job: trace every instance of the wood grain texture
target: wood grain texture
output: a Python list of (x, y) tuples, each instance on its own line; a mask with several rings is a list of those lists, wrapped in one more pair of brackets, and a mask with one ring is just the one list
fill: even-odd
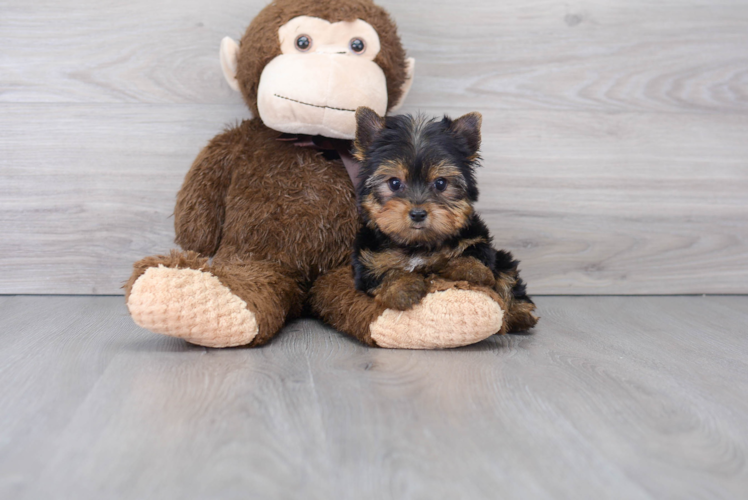
[[(623, 2), (538, 0), (495, 2), (480, 0), (456, 9), (453, 2), (382, 2), (398, 22), (406, 48), (417, 60), (417, 78), (404, 111), (456, 115), (476, 109), (484, 113), (484, 168), (479, 177), (482, 193), (480, 206), (500, 244), (520, 257), (532, 293), (655, 294), (682, 293), (748, 293), (748, 74), (748, 2), (732, 0), (636, 1)], [(200, 148), (226, 124), (248, 116), (240, 98), (224, 84), (217, 58), (218, 43), (225, 34), (237, 38), (265, 1), (226, 1), (218, 8), (202, 0), (180, 2), (42, 1), (0, 0), (0, 206), (0, 293), (117, 293), (134, 260), (171, 249), (173, 200), (184, 175)]]
[[(530, 108), (659, 111), (710, 110), (731, 112), (748, 109), (747, 43), (748, 2), (731, 0), (661, 1), (654, 4), (645, 0), (604, 2), (543, 0), (473, 1), (457, 9), (447, 0), (424, 2), (381, 1), (397, 21), (407, 50), (418, 60), (418, 82), (409, 102), (411, 106), (440, 106), (457, 101), (468, 107)], [(253, 16), (266, 4), (265, 0), (227, 0), (218, 10), (204, 0), (186, 0), (177, 9), (167, 2), (63, 1), (27, 2), (4, 0), (0, 42), (5, 49), (0, 57), (3, 80), (0, 102), (119, 102), (205, 104), (241, 103), (225, 84), (215, 59), (222, 36), (240, 37)]]
[(8, 121), (0, 121), (0, 147), (8, 150), (0, 181), (0, 224), (6, 237), (0, 240), (0, 265), (7, 273), (2, 279), (1, 293), (121, 293), (120, 286), (129, 276), (134, 261), (146, 255), (168, 252), (174, 246), (173, 211), (176, 195), (187, 169), (205, 143), (242, 112), (230, 106), (214, 105), (193, 106), (109, 105), (104, 114), (98, 105), (60, 104), (9, 105), (0, 105), (0, 111)]
[(748, 297), (545, 297), (538, 301), (542, 322), (533, 335), (495, 337), (471, 347), (447, 351), (393, 351), (367, 348), (312, 320), (297, 321), (265, 348), (206, 350), (134, 327), (119, 297), (0, 297), (0, 495), (4, 498), (150, 499), (231, 498), (481, 498), (739, 499), (748, 488), (748, 334)]

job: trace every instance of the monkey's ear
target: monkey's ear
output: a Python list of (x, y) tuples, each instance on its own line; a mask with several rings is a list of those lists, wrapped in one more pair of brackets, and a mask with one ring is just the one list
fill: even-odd
[(385, 123), (385, 119), (381, 117), (373, 110), (367, 107), (359, 107), (356, 111), (355, 115), (357, 126), (355, 144), (357, 155), (363, 155), (369, 148), (378, 134), (384, 127)]
[(239, 46), (236, 41), (229, 37), (224, 37), (221, 42), (220, 51), (220, 61), (224, 76), (227, 82), (232, 89), (240, 92), (239, 83), (236, 77), (239, 48)]
[(464, 115), (452, 121), (450, 125), (450, 130), (457, 135), (465, 139), (472, 155), (476, 154), (480, 148), (481, 140), (481, 133), (482, 115), (477, 112), (473, 112)]
[(401, 96), (397, 102), (390, 108), (390, 112), (395, 112), (401, 108), (411, 88), (413, 82), (414, 74), (415, 63), (415, 59), (411, 57), (406, 59), (406, 63), (405, 74), (406, 79), (401, 88), (402, 92)]

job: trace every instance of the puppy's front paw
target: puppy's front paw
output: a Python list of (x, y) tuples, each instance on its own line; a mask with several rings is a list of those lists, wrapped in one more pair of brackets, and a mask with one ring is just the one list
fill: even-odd
[(428, 284), (423, 276), (416, 274), (408, 274), (400, 277), (396, 280), (382, 285), (376, 296), (376, 301), (388, 308), (403, 311), (410, 309), (421, 301), (425, 297), (428, 292)]
[(482, 263), (476, 259), (472, 258), (460, 258), (453, 261), (444, 269), (437, 274), (443, 278), (453, 281), (466, 281), (472, 284), (482, 286), (493, 287), (495, 283), (495, 278), (492, 271)]

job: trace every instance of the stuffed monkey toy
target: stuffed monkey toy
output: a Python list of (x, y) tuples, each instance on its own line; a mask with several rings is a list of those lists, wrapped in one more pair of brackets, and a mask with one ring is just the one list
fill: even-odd
[(239, 44), (226, 37), (221, 44), (220, 62), (229, 85), (241, 93), (254, 118), (218, 134), (198, 155), (179, 192), (174, 213), (177, 244), (184, 250), (138, 260), (125, 287), (127, 305), (135, 322), (144, 328), (206, 347), (260, 346), (270, 341), (289, 319), (310, 313), (368, 345), (392, 348), (448, 348), (476, 343), (493, 334), (531, 327), (535, 321), (531, 307), (512, 308), (511, 281), (517, 277), (506, 276), (504, 287), (480, 288), (462, 282), (434, 281), (428, 294), (418, 305), (407, 311), (388, 310), (355, 288), (350, 258), (358, 223), (354, 190), (356, 163), (349, 153), (356, 129), (355, 110), (364, 105), (382, 115), (399, 107), (413, 83), (414, 61), (406, 57), (395, 26), (386, 11), (368, 0), (277, 0), (263, 9), (250, 25)]

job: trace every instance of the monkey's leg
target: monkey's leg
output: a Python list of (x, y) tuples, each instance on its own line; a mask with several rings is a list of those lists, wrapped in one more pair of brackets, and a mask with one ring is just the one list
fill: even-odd
[(490, 289), (444, 282), (439, 279), (431, 283), (431, 292), (416, 306), (406, 311), (386, 309), (371, 297), (355, 289), (352, 269), (348, 265), (329, 272), (317, 279), (310, 293), (310, 303), (313, 311), (327, 323), (369, 345), (390, 348), (430, 349), (458, 347), (478, 342), (498, 332), (502, 326), (504, 313), (498, 295)]
[(154, 332), (180, 338), (192, 343), (208, 347), (257, 346), (268, 342), (284, 324), (288, 316), (298, 314), (303, 296), (291, 272), (274, 263), (263, 261), (235, 262), (213, 265), (194, 252), (173, 252), (169, 255), (144, 258), (135, 264), (133, 274), (125, 286), (127, 305), (134, 320), (138, 325)]

